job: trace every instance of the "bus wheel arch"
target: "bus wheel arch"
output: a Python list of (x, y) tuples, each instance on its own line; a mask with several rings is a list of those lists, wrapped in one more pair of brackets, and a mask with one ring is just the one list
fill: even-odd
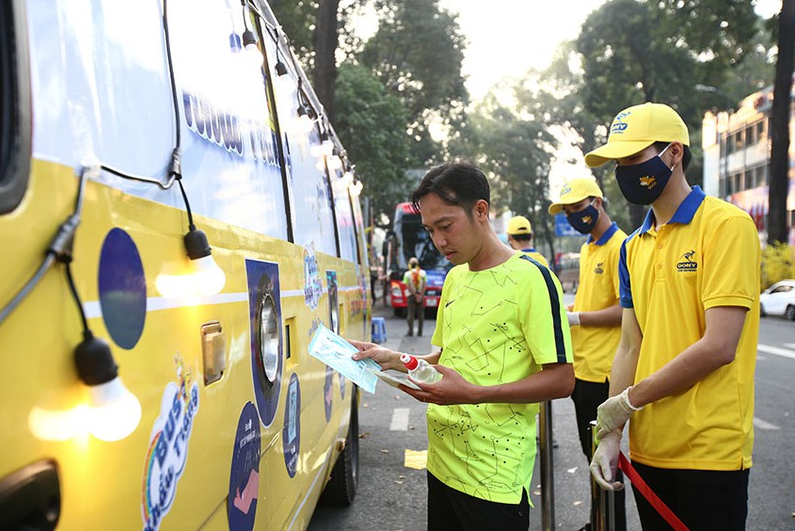
[(347, 506), (351, 505), (355, 497), (358, 486), (359, 474), (359, 434), (358, 411), (358, 391), (354, 386), (351, 403), (351, 416), (344, 449), (332, 470), (330, 478), (324, 489), (320, 499), (320, 503), (327, 506)]

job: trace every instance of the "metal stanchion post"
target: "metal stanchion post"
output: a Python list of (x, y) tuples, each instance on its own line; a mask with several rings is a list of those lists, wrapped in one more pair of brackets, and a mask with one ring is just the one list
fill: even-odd
[[(615, 493), (612, 491), (603, 490), (596, 482), (592, 475), (590, 477), (591, 482), (592, 526), (592, 531), (615, 531)], [(596, 421), (590, 421), (590, 429), (592, 436), (592, 448), (591, 455), (593, 456), (597, 447), (597, 442), (595, 433)]]
[(539, 413), (540, 468), (541, 488), (542, 531), (553, 531), (555, 528), (554, 505), (554, 489), (553, 460), (552, 451), (553, 447), (552, 432), (552, 401), (546, 401), (542, 403)]

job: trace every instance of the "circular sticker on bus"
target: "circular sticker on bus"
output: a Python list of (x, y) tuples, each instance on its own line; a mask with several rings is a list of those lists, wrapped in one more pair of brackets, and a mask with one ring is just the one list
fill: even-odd
[(285, 407), (284, 426), (282, 432), (285, 464), (287, 469), (288, 474), (291, 478), (295, 476), (297, 469), (298, 458), (300, 449), (300, 413), (301, 407), (300, 388), (297, 375), (292, 373), (288, 387)]
[(261, 438), (260, 427), (257, 410), (253, 403), (247, 402), (242, 410), (239, 420), (232, 453), (229, 490), (227, 501), (227, 512), (230, 531), (249, 531), (253, 529), (256, 513), (259, 490), (259, 468), (261, 452)]
[(99, 301), (105, 326), (113, 341), (122, 349), (132, 349), (141, 337), (146, 316), (146, 281), (142, 262), (136, 245), (128, 233), (121, 229), (113, 228), (105, 237), (100, 254), (98, 278)]

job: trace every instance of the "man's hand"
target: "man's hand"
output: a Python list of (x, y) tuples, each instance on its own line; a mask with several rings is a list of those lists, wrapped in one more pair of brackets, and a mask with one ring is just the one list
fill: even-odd
[(590, 471), (595, 480), (604, 490), (617, 491), (623, 490), (625, 484), (615, 480), (617, 472), (620, 452), (620, 444), (622, 436), (622, 430), (616, 430), (608, 433), (601, 439), (593, 456), (590, 466)]
[(629, 390), (633, 387), (629, 386), (620, 394), (609, 398), (597, 408), (597, 418), (596, 435), (598, 439), (601, 439), (609, 433), (623, 427), (633, 412), (643, 409), (643, 407), (637, 408), (633, 406), (629, 400)]
[(374, 343), (347, 339), (347, 341), (361, 351), (350, 356), (355, 360), (361, 360), (365, 358), (371, 358), (381, 366), (382, 370), (391, 369), (406, 372), (406, 368), (399, 360), (400, 353), (388, 349)]
[(419, 401), (441, 405), (470, 404), (478, 403), (476, 398), (478, 387), (464, 379), (458, 372), (451, 368), (441, 365), (434, 365), (435, 369), (443, 375), (442, 379), (432, 384), (414, 381), (421, 390), (416, 390), (402, 385), (399, 387)]
[(567, 315), (569, 326), (575, 326), (580, 325), (580, 312), (575, 312), (567, 311)]

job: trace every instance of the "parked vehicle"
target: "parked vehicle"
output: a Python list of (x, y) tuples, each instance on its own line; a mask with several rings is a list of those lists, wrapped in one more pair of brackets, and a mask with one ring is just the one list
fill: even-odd
[(760, 311), (762, 316), (771, 315), (776, 315), (783, 316), (790, 320), (795, 320), (795, 280), (789, 279), (777, 282), (761, 293), (760, 298)]
[(331, 503), (351, 504), (358, 481), (358, 388), (308, 353), (310, 338), (321, 324), (352, 339), (370, 339), (369, 268), (358, 192), (350, 162), (268, 4), (263, 0), (172, 0), (121, 2), (116, 0), (6, 0), (0, 7), (0, 245), (8, 258), (0, 263), (0, 369), (5, 376), (0, 392), (0, 529), (142, 530), (304, 529), (321, 495)]
[(413, 256), (417, 258), (421, 267), (427, 273), (427, 282), (424, 301), (426, 315), (435, 315), (441, 295), (442, 287), (447, 274), (452, 265), (435, 247), (429, 235), (422, 225), (421, 216), (415, 212), (411, 203), (405, 202), (397, 205), (392, 227), (384, 242), (383, 253), (386, 259), (388, 284), (386, 296), (396, 316), (405, 316), (407, 310), (409, 291), (403, 280), (403, 275), (407, 269), (408, 260)]
[(564, 253), (559, 255), (554, 268), (561, 284), (563, 292), (569, 292), (576, 294), (579, 283), (579, 273), (580, 253)]

